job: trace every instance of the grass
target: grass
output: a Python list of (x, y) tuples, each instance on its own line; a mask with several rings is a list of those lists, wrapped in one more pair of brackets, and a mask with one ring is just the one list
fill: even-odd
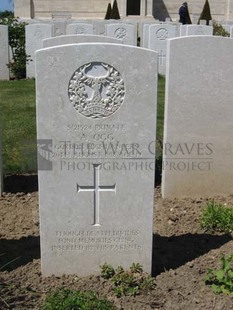
[(207, 285), (211, 285), (212, 290), (217, 294), (221, 294), (222, 293), (226, 295), (230, 295), (233, 296), (233, 254), (229, 255), (231, 256), (226, 257), (223, 255), (221, 259), (221, 265), (220, 269), (209, 269), (206, 276), (204, 280)]
[(217, 231), (222, 232), (229, 233), (233, 232), (233, 207), (231, 206), (225, 206), (222, 204), (211, 201), (206, 204), (202, 212), (201, 219), (201, 227), (208, 231)]
[(95, 293), (90, 291), (90, 292), (71, 291), (71, 290), (60, 288), (46, 297), (43, 308), (45, 310), (80, 310), (115, 310), (116, 308), (113, 303), (108, 301), (104, 299), (99, 299)]
[(0, 122), (2, 129), (2, 140), (4, 173), (19, 173), (35, 171), (37, 170), (36, 162), (36, 120), (35, 97), (35, 80), (16, 80), (14, 81), (0, 81), (0, 92), (1, 96), (0, 103)]
[[(0, 81), (0, 127), (2, 127), (3, 168), (5, 174), (25, 173), (36, 172), (37, 170), (36, 145), (36, 115), (35, 92), (35, 80), (16, 80), (14, 81)], [(160, 76), (158, 86), (158, 99), (157, 122), (157, 137), (162, 140), (163, 134), (163, 123), (165, 78)], [(159, 156), (161, 156), (161, 147), (158, 151)]]
[(165, 77), (161, 76), (159, 76), (158, 85), (158, 92), (157, 101), (158, 99), (157, 106), (157, 139), (163, 139), (163, 132), (164, 114), (164, 110), (165, 92)]

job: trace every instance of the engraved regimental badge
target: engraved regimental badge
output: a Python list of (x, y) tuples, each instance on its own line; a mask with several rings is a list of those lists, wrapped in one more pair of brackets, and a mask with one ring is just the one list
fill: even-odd
[(124, 100), (125, 94), (125, 89), (124, 82), (119, 72), (115, 68), (108, 64), (101, 62), (90, 62), (92, 63), (85, 64), (76, 70), (70, 80), (68, 90), (68, 94), (70, 101), (75, 109), (82, 115), (88, 118), (96, 119), (105, 118), (116, 112), (121, 106)]

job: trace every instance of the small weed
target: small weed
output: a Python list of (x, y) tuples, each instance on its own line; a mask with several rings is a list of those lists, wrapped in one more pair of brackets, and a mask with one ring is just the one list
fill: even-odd
[(44, 303), (44, 310), (94, 310), (92, 309), (99, 310), (115, 310), (116, 308), (113, 303), (103, 299), (99, 299), (94, 292), (87, 292), (73, 291), (61, 288), (48, 295)]
[(105, 264), (99, 267), (103, 270), (101, 272), (101, 276), (106, 279), (107, 274), (107, 279), (111, 279), (113, 286), (113, 290), (117, 297), (126, 296), (136, 296), (142, 292), (146, 292), (153, 289), (155, 285), (154, 280), (151, 276), (146, 275), (143, 273), (143, 269), (141, 265), (137, 263), (133, 263), (131, 267), (130, 266), (130, 271), (125, 271), (121, 265), (115, 269), (112, 266), (105, 263)]
[(115, 273), (115, 272), (114, 268), (110, 265), (109, 266), (106, 262), (105, 264), (100, 266), (101, 270), (101, 277), (105, 279), (109, 279), (113, 277)]
[(142, 265), (141, 265), (138, 263), (133, 263), (131, 267), (130, 266), (130, 271), (133, 273), (139, 273), (143, 272), (143, 268)]
[(230, 33), (224, 29), (224, 28), (221, 24), (217, 23), (214, 19), (212, 22), (213, 28), (213, 35), (217, 36), (230, 37)]
[(223, 293), (224, 294), (233, 296), (233, 254), (227, 257), (223, 256), (222, 255), (221, 262), (221, 267), (219, 270), (213, 269), (209, 269), (207, 274), (204, 280), (207, 285), (211, 285), (213, 291), (217, 294)]
[(213, 201), (212, 202), (208, 202), (204, 209), (203, 210), (201, 220), (201, 227), (205, 229), (206, 230), (213, 230), (222, 232), (229, 233), (233, 231), (233, 208), (231, 207), (227, 207), (221, 204), (218, 204)]

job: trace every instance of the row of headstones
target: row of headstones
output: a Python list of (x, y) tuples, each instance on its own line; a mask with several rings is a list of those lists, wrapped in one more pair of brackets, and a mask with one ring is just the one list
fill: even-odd
[[(26, 51), (27, 55), (30, 55), (30, 60), (27, 64), (27, 77), (31, 78), (35, 77), (35, 71), (34, 56), (35, 50), (39, 49), (43, 47), (42, 40), (48, 38), (61, 35), (70, 34), (87, 35), (100, 34), (115, 38), (122, 40), (123, 45), (124, 44), (137, 46), (137, 36), (141, 37), (141, 46), (154, 50), (159, 52), (159, 72), (165, 75), (166, 39), (182, 35), (199, 34), (209, 34), (212, 32), (211, 27), (194, 25), (186, 27), (187, 26), (181, 26), (177, 23), (162, 23), (154, 20), (149, 23), (145, 21), (139, 23), (131, 21), (131, 23), (119, 23), (119, 21), (96, 21), (92, 23), (82, 23), (80, 22), (67, 24), (67, 21), (56, 21), (52, 24), (48, 22), (43, 24), (41, 24), (36, 21), (26, 26)], [(6, 64), (9, 63), (8, 38), (7, 30), (6, 26), (1, 26), (0, 31), (1, 38), (3, 38), (0, 43), (1, 47), (0, 62), (2, 70), (0, 70), (0, 79), (9, 79), (9, 70)], [(180, 29), (183, 29), (182, 34), (180, 34)], [(187, 28), (186, 34), (183, 28)]]
[[(142, 30), (142, 40), (141, 45), (146, 48), (159, 52), (159, 74), (165, 74), (166, 46), (166, 39), (174, 37), (180, 36), (180, 29), (182, 29), (182, 35), (197, 35), (201, 34), (206, 35), (213, 35), (213, 28), (210, 26), (199, 25), (181, 26), (178, 24), (154, 24), (154, 22), (151, 24), (144, 24)], [(34, 54), (36, 50), (42, 48), (43, 46), (42, 40), (46, 38), (52, 37), (53, 29), (51, 25), (45, 25), (35, 24), (26, 26), (26, 53), (31, 56), (31, 60), (27, 65), (27, 77), (31, 78), (35, 76), (34, 61)], [(137, 44), (137, 29), (135, 25), (129, 24), (117, 23), (111, 24), (112, 23), (105, 25), (106, 31), (105, 30), (106, 37), (118, 39), (124, 44), (136, 46)], [(93, 35), (93, 25), (77, 23), (75, 24), (68, 24), (66, 34), (71, 35), (75, 34), (84, 36), (79, 42), (84, 42), (85, 40), (90, 41), (90, 37), (86, 35)], [(92, 37), (94, 42), (98, 41), (102, 43), (103, 37)], [(72, 42), (70, 39), (70, 43), (77, 43), (78, 41)], [(109, 43), (112, 43), (111, 39), (109, 39)]]
[[(26, 27), (26, 53), (31, 56), (31, 61), (27, 65), (27, 77), (31, 78), (35, 76), (34, 61), (34, 54), (36, 49), (42, 48), (42, 39), (63, 34), (90, 34), (99, 33), (104, 34), (110, 37), (121, 39), (124, 44), (137, 45), (137, 23), (132, 21), (128, 24), (123, 23), (119, 24), (119, 21), (94, 21), (88, 23), (60, 21), (54, 21), (53, 26), (48, 21), (46, 25), (37, 23), (40, 21), (35, 21)], [(141, 38), (141, 46), (157, 51), (159, 54), (159, 74), (165, 74), (166, 70), (165, 64), (166, 62), (166, 39), (180, 36), (193, 35), (212, 35), (213, 31), (213, 28), (209, 26), (199, 25), (181, 25), (177, 23), (161, 23), (158, 21), (142, 21), (139, 25), (138, 34)], [(7, 52), (8, 41), (6, 28), (2, 28), (2, 33), (1, 37), (4, 38), (1, 42), (2, 46), (1, 51), (0, 63), (2, 68), (1, 73), (1, 79), (9, 79), (9, 70), (5, 64), (9, 62), (9, 51)], [(233, 30), (231, 32), (232, 35)]]
[[(145, 271), (151, 272), (154, 175), (155, 162), (158, 59), (156, 51), (118, 44), (90, 43), (56, 46), (36, 51), (37, 127), (39, 150), (39, 177), (41, 224), (42, 274), (47, 275), (77, 274), (84, 275), (99, 273), (99, 266), (105, 262), (115, 266), (122, 266), (128, 269), (132, 262), (136, 261), (144, 266)], [(228, 194), (232, 194), (233, 184), (233, 142), (232, 138), (233, 126), (232, 84), (233, 80), (233, 39), (210, 36), (191, 36), (168, 40), (168, 46), (165, 113), (162, 188), (163, 197), (188, 197), (197, 198)]]

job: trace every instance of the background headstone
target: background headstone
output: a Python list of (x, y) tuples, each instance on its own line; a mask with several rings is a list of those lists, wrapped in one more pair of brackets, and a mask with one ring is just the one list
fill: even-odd
[(94, 33), (93, 26), (92, 24), (85, 23), (75, 23), (67, 25), (66, 32), (67, 35), (71, 34), (84, 35), (88, 34), (92, 34)]
[(166, 58), (167, 50), (166, 52), (167, 46), (167, 39), (172, 38), (176, 36), (176, 28), (174, 25), (166, 24), (161, 24), (157, 25), (150, 25), (149, 30), (149, 49), (153, 50), (159, 53), (158, 58), (159, 73), (165, 75), (166, 69)]
[(30, 61), (28, 61), (26, 66), (27, 78), (31, 78), (35, 77), (35, 51), (42, 48), (43, 46), (43, 42), (42, 44), (43, 39), (47, 38), (52, 37), (52, 26), (48, 24), (31, 24), (26, 26), (26, 51), (27, 55), (30, 55)]
[(187, 25), (180, 25), (180, 34), (181, 38), (182, 36), (186, 36), (187, 30)]
[(36, 54), (37, 121), (39, 172), (39, 191), (41, 226), (42, 273), (46, 276), (50, 275), (75, 274), (82, 275), (99, 274), (99, 265), (107, 262), (115, 267), (120, 265), (127, 269), (134, 261), (142, 264), (146, 272), (151, 272), (153, 211), (155, 150), (157, 79), (157, 53), (144, 49), (122, 45), (99, 43), (66, 45), (39, 50)]
[(213, 35), (213, 28), (212, 26), (198, 25), (187, 25), (186, 30), (186, 34), (187, 36), (192, 35)]
[(163, 160), (164, 166), (162, 178), (162, 191), (163, 197), (209, 197), (219, 195), (229, 194), (233, 192), (233, 142), (232, 138), (233, 126), (233, 107), (232, 103), (233, 91), (232, 85), (233, 81), (233, 41), (229, 38), (213, 36), (194, 36), (168, 40), (167, 79), (167, 85), (165, 99), (164, 149)]
[(53, 22), (53, 36), (58, 36), (67, 34), (66, 33), (66, 29), (67, 21), (65, 20), (58, 19), (54, 19)]
[(95, 34), (98, 35), (102, 35), (102, 36), (106, 35), (106, 30), (105, 25), (110, 24), (117, 23), (117, 24), (121, 22), (121, 20), (114, 20), (110, 19), (112, 20), (94, 20), (92, 21), (94, 29)]
[(66, 44), (80, 43), (91, 42), (98, 42), (109, 43), (122, 44), (122, 40), (117, 39), (109, 37), (104, 36), (90, 35), (65, 35), (63, 36), (62, 36), (50, 38), (43, 40), (43, 47), (49, 47)]
[(124, 44), (136, 46), (137, 44), (137, 30), (135, 26), (130, 24), (126, 24), (120, 23), (122, 24), (108, 24), (104, 27), (106, 27), (106, 34), (107, 36), (116, 38), (122, 40)]
[(8, 31), (8, 27), (4, 25), (0, 25), (0, 80), (9, 80), (10, 76), (9, 74), (9, 70), (7, 66), (8, 63), (9, 65), (9, 48)]

